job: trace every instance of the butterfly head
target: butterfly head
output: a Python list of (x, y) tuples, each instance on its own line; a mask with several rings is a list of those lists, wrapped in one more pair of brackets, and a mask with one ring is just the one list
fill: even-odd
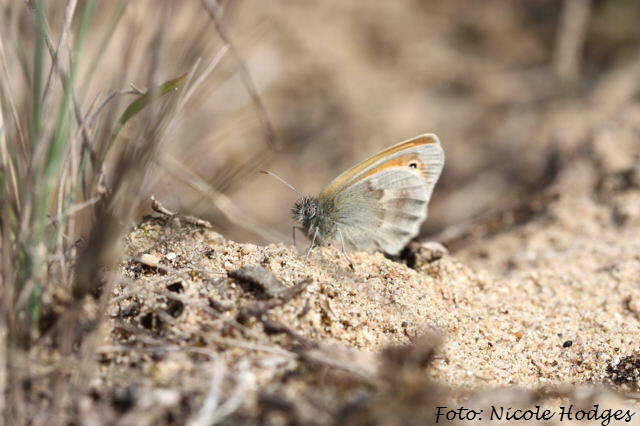
[(301, 224), (308, 229), (310, 224), (317, 216), (319, 212), (319, 204), (317, 199), (310, 197), (305, 196), (297, 201), (292, 209), (293, 219)]

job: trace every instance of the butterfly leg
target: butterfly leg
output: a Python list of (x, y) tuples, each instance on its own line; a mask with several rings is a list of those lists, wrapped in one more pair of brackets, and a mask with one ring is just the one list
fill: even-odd
[(315, 241), (318, 234), (318, 229), (316, 228), (312, 239), (311, 244), (308, 249), (305, 258), (305, 262), (307, 262), (307, 261), (312, 249), (314, 246)]
[(343, 254), (348, 262), (350, 269), (352, 269), (354, 272), (355, 270), (354, 265), (348, 256), (346, 252), (344, 240), (343, 236), (339, 229), (338, 230), (338, 234), (340, 237), (341, 245)]

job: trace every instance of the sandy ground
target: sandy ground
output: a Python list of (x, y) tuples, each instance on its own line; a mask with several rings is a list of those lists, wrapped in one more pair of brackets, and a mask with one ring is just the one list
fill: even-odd
[[(379, 254), (351, 253), (353, 271), (340, 251), (331, 247), (315, 248), (307, 262), (291, 245), (260, 246), (230, 242), (211, 230), (164, 217), (146, 218), (127, 237), (128, 260), (123, 264), (99, 361), (103, 368), (93, 387), (99, 397), (89, 405), (85, 415), (96, 412), (95, 405), (134, 424), (142, 420), (168, 424), (205, 417), (216, 420), (230, 413), (229, 424), (434, 424), (439, 406), (484, 410), (486, 424), (508, 424), (488, 419), (492, 409), (542, 406), (556, 415), (547, 420), (529, 420), (528, 424), (573, 424), (561, 407), (593, 411), (597, 419), (574, 421), (577, 425), (603, 424), (609, 409), (622, 411), (609, 424), (622, 424), (636, 410), (640, 375), (640, 171), (632, 154), (626, 160), (604, 169), (613, 159), (584, 155), (562, 170), (537, 205), (534, 199), (527, 218), (516, 223), (505, 214), (498, 225), (475, 224), (455, 253), (441, 256), (426, 248), (416, 249), (412, 267)], [(208, 414), (200, 407), (213, 391), (218, 393)], [(107, 401), (124, 397), (124, 409)], [(459, 425), (478, 423), (458, 416)], [(236, 272), (247, 265), (254, 268), (254, 273)], [(640, 424), (640, 417), (632, 415), (630, 424)], [(593, 138), (594, 148), (602, 141)]]

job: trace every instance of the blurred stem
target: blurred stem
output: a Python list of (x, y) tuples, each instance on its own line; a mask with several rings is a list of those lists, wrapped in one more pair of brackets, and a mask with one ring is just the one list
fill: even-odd
[(282, 148), (281, 144), (275, 133), (274, 129), (263, 102), (258, 92), (247, 66), (241, 56), (234, 42), (230, 36), (223, 21), (223, 9), (216, 0), (202, 0), (202, 4), (208, 13), (216, 31), (222, 40), (228, 48), (230, 53), (237, 63), (238, 67), (239, 75), (254, 105), (264, 131), (267, 145), (275, 151), (280, 151)]
[(555, 72), (562, 81), (570, 85), (575, 85), (580, 79), (581, 60), (591, 13), (591, 0), (565, 0), (563, 4), (558, 30), (556, 37), (556, 48), (554, 62)]
[(42, 127), (43, 103), (42, 105), (44, 65), (44, 49), (46, 34), (46, 17), (45, 4), (44, 0), (40, 0), (35, 3), (31, 2), (32, 6), (35, 11), (37, 36), (34, 54), (34, 66), (32, 80), (32, 95), (33, 109), (30, 130), (30, 139), (34, 144), (38, 141)]
[(85, 75), (79, 92), (82, 94), (86, 93), (87, 88), (90, 83), (92, 78), (94, 75), (99, 63), (107, 49), (108, 44), (112, 39), (112, 35), (121, 19), (129, 2), (126, 0), (120, 0), (120, 1), (108, 25), (100, 43), (99, 46), (90, 62), (89, 70)]
[[(19, 269), (22, 273), (17, 283), (23, 293), (19, 299), (25, 301), (28, 292), (30, 317), (32, 321), (31, 325), (36, 326), (39, 320), (40, 310), (40, 295), (47, 279), (46, 256), (56, 251), (60, 236), (65, 230), (64, 223), (50, 229), (48, 217), (52, 207), (52, 201), (57, 188), (63, 192), (65, 183), (61, 177), (65, 166), (65, 154), (71, 145), (72, 111), (74, 104), (74, 87), (78, 66), (78, 61), (90, 22), (95, 10), (95, 1), (86, 1), (79, 29), (75, 37), (75, 43), (68, 59), (69, 73), (65, 73), (57, 59), (57, 53), (48, 35), (45, 6), (41, 0), (38, 4), (29, 3), (35, 13), (38, 33), (34, 71), (34, 112), (32, 124), (32, 137), (40, 138), (42, 130), (42, 119), (46, 105), (44, 99), (48, 93), (43, 93), (44, 57), (46, 45), (51, 56), (52, 75), (59, 75), (63, 90), (61, 99), (56, 107), (52, 106), (47, 116), (54, 117), (51, 136), (47, 138), (47, 144), (35, 149), (30, 166), (30, 185), (34, 189), (30, 192), (31, 202), (35, 208), (29, 221), (30, 225), (23, 243), (24, 260)], [(61, 197), (63, 210), (73, 201), (70, 197)], [(32, 139), (32, 146), (36, 143), (41, 144), (36, 139)], [(48, 91), (54, 90), (49, 86)]]

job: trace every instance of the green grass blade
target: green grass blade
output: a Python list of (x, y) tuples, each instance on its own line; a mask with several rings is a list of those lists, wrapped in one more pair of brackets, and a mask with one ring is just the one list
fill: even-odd
[(110, 146), (126, 123), (149, 104), (151, 100), (161, 97), (174, 90), (186, 80), (188, 74), (185, 73), (176, 78), (168, 81), (142, 95), (132, 102), (128, 106), (120, 117), (110, 138), (109, 145)]

